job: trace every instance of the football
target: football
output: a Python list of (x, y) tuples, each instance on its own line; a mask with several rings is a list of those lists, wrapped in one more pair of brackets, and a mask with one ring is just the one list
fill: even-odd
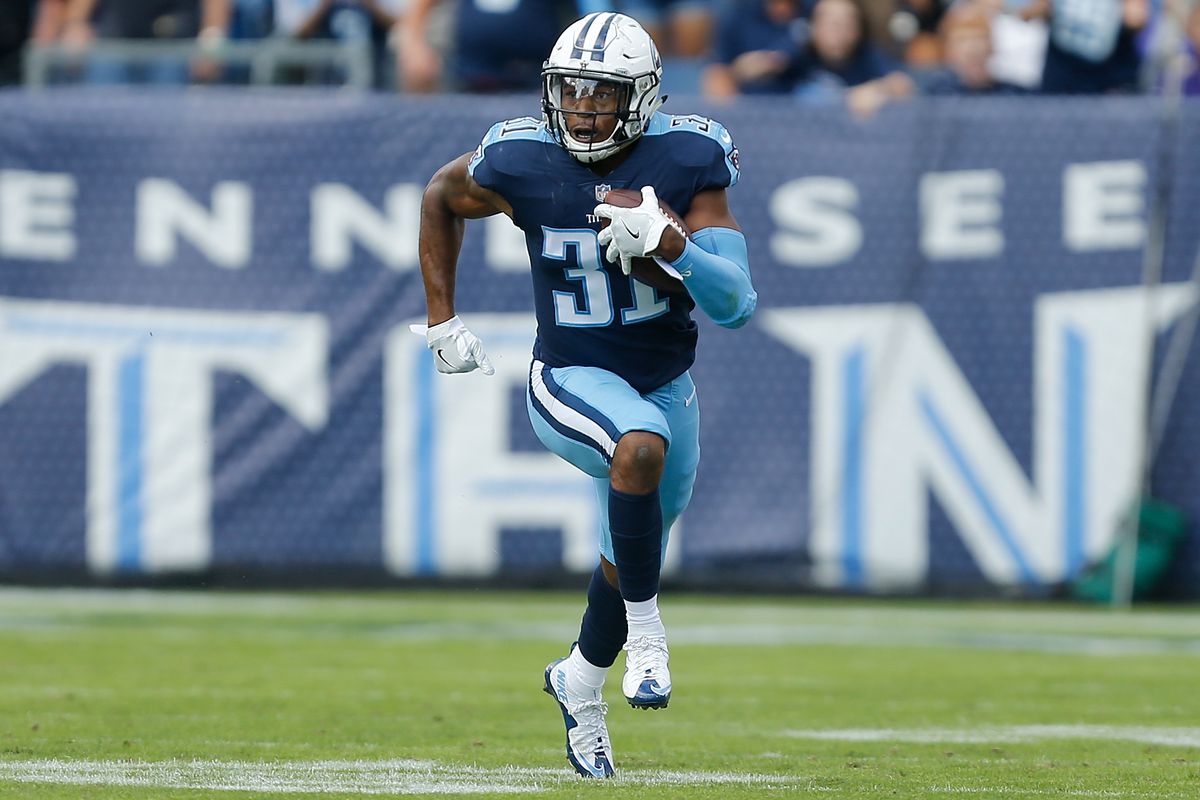
[[(663, 293), (686, 293), (686, 289), (681, 281), (666, 272), (652, 258), (633, 258), (631, 272), (633, 277)], [(609, 189), (605, 195), (603, 202), (622, 208), (633, 208), (642, 204), (642, 196), (640, 191), (633, 189), (618, 189)], [(676, 223), (685, 236), (690, 236), (691, 232), (681, 216), (671, 208), (660, 198), (659, 203), (660, 208), (667, 217)], [(609, 220), (603, 220), (602, 225), (607, 226)]]

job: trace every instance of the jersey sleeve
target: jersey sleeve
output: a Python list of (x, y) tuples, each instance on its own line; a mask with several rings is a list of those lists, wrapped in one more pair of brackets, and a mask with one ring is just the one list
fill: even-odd
[(710, 169), (712, 184), (712, 188), (727, 188), (736, 185), (740, 177), (739, 153), (730, 133), (721, 123), (713, 121), (716, 134), (715, 138), (719, 146), (719, 152), (715, 153)]
[(483, 188), (503, 194), (500, 188), (503, 182), (502, 173), (497, 170), (497, 162), (501, 160), (498, 152), (490, 153), (489, 148), (498, 142), (504, 123), (496, 123), (489, 130), (475, 151), (468, 163), (468, 174)]
[(694, 191), (729, 188), (737, 184), (740, 176), (739, 154), (731, 135), (721, 123), (706, 117), (693, 115), (670, 117), (669, 129), (688, 135), (680, 136), (674, 150), (680, 166), (692, 172), (695, 176)]
[(528, 161), (528, 153), (522, 153), (520, 143), (540, 140), (544, 135), (540, 121), (529, 116), (498, 122), (490, 128), (468, 163), (468, 173), (481, 186), (508, 198), (512, 185), (527, 169), (522, 165)]

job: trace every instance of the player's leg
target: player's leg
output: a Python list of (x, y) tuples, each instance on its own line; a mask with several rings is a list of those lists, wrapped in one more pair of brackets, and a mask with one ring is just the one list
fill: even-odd
[(657, 606), (663, 550), (663, 517), (659, 487), (666, 458), (667, 442), (663, 436), (644, 430), (630, 430), (621, 436), (612, 460), (607, 501), (609, 532), (621, 596), (625, 603), (629, 637), (642, 636), (666, 636)]
[(700, 457), (699, 433), (700, 419), (696, 387), (689, 374), (685, 373), (666, 387), (648, 397), (664, 414), (672, 434), (672, 443), (667, 455), (660, 487), (663, 521), (663, 550), (665, 554), (670, 528), (687, 507), (691, 499)]
[[(686, 508), (691, 498), (699, 459), (699, 416), (695, 387), (687, 374), (647, 398), (665, 414), (672, 437), (659, 484), (659, 493), (662, 523), (660, 553), (665, 554), (671, 528)], [(610, 481), (606, 478), (596, 478), (595, 485), (601, 516), (601, 565), (594, 574), (589, 589), (589, 604), (580, 636), (581, 651), (594, 663), (612, 664), (626, 639), (627, 629), (624, 603), (619, 590), (619, 581), (610, 531), (609, 508)]]
[(603, 568), (594, 573), (589, 590), (589, 602), (580, 633), (580, 654), (593, 666), (607, 668), (613, 663), (626, 639), (626, 601), (643, 602), (656, 596), (662, 549), (662, 510), (657, 491), (670, 433), (664, 414), (614, 374), (595, 368), (572, 367), (549, 370), (534, 364), (531, 376), (528, 407), (536, 434), (550, 450), (595, 478), (601, 514), (601, 551), (611, 579), (605, 580)]
[[(643, 540), (645, 549), (653, 551), (653, 595), (643, 591), (644, 600), (626, 591), (624, 572), (621, 573), (621, 588), (626, 601), (628, 628), (626, 668), (622, 684), (623, 693), (634, 708), (664, 708), (668, 704), (672, 689), (666, 633), (658, 607), (658, 581), (670, 529), (690, 499), (699, 457), (699, 419), (695, 387), (687, 373), (645, 397), (663, 414), (670, 432), (670, 446), (660, 470), (654, 494), (658, 505), (655, 520), (659, 527), (652, 539), (649, 531)], [(612, 519), (610, 505), (611, 553), (621, 559), (620, 522)], [(610, 543), (602, 541), (602, 550)]]
[(666, 441), (657, 435), (644, 431), (631, 431), (622, 437), (613, 458), (608, 497), (609, 537), (627, 618), (626, 667), (622, 688), (627, 701), (635, 708), (663, 708), (668, 705), (672, 687), (667, 662), (666, 631), (659, 612), (658, 599), (663, 549), (663, 518), (659, 486), (666, 458)]
[(602, 557), (590, 580), (587, 597), (587, 603), (581, 623), (577, 649), (577, 667), (587, 683), (598, 686), (603, 685), (608, 669), (612, 666), (625, 644), (627, 636), (627, 625), (625, 604), (618, 587), (616, 568), (611, 562)]
[[(608, 479), (601, 488), (600, 504), (604, 512), (602, 551), (606, 564), (615, 566), (616, 582), (624, 608), (628, 637), (625, 643), (628, 652), (623, 692), (632, 706), (640, 708), (664, 708), (670, 700), (671, 684), (667, 663), (666, 634), (657, 604), (662, 560), (663, 512), (659, 488), (670, 438), (669, 426), (659, 408), (612, 374), (596, 370), (564, 373), (557, 389), (575, 408), (585, 408), (616, 433), (609, 436), (612, 442)], [(588, 636), (603, 621), (603, 630), (617, 632), (615, 596), (596, 584), (593, 599), (604, 602), (589, 605), (577, 655), (592, 664), (607, 667), (615, 659), (614, 638)], [(587, 658), (597, 651), (597, 658)]]
[[(546, 447), (581, 470), (607, 484), (611, 461), (625, 432), (638, 428), (653, 427), (667, 435), (666, 423), (661, 413), (618, 377), (603, 370), (573, 367), (552, 370), (535, 361), (531, 367), (527, 407), (536, 434)], [(567, 657), (552, 663), (546, 670), (546, 691), (557, 699), (567, 726), (567, 755), (580, 774), (601, 777), (612, 773), (612, 755), (604, 720), (605, 707), (600, 694), (607, 673), (625, 641), (625, 602), (600, 568), (593, 574), (588, 593), (588, 604), (581, 627), (579, 641)]]
[[(659, 486), (662, 521), (662, 535), (660, 551), (665, 554), (671, 528), (690, 502), (699, 460), (699, 412), (695, 386), (689, 374), (685, 373), (670, 384), (644, 397), (663, 412), (671, 438)], [(610, 484), (606, 476), (595, 480), (595, 489), (601, 513), (601, 544), (602, 564), (613, 588), (618, 586), (610, 529), (608, 502)]]

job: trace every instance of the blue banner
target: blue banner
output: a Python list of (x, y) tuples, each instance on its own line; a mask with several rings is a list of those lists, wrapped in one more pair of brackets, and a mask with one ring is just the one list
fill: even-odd
[[(522, 235), (503, 217), (470, 223), (459, 270), (458, 307), (497, 365), (497, 375), (439, 376), (408, 323), (425, 319), (416, 252), (422, 186), (441, 164), (475, 147), (494, 120), (536, 112), (536, 99), (411, 99), (326, 93), (67, 91), (0, 94), (0, 574), (161, 575), (191, 573), (469, 577), (592, 569), (598, 518), (591, 482), (541, 449), (525, 417), (524, 386), (534, 328)], [(860, 122), (835, 109), (800, 109), (765, 101), (717, 107), (681, 101), (677, 110), (715, 116), (728, 126), (741, 153), (742, 180), (729, 197), (748, 238), (760, 309), (747, 328), (729, 332), (703, 322), (697, 366), (704, 453), (692, 505), (673, 535), (667, 567), (683, 578), (870, 591), (1046, 589), (1069, 580), (1107, 552), (1137, 493), (1148, 416), (1158, 418), (1146, 381), (1177, 387), (1153, 466), (1155, 495), (1200, 514), (1200, 373), (1193, 355), (1174, 384), (1164, 352), (1198, 303), (1190, 275), (1199, 242), (1200, 106), (1167, 121), (1153, 98), (910, 102)], [(1168, 577), (1168, 594), (1195, 597), (1200, 583), (1200, 538), (1193, 532)], [(1168, 216), (1163, 280), (1144, 289), (1143, 264), (1159, 196)]]

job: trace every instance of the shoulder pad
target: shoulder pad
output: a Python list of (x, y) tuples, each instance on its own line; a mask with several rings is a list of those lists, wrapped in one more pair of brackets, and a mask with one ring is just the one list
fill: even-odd
[[(719, 151), (709, 145), (700, 156), (698, 164), (711, 164), (718, 161), (723, 162), (724, 168), (728, 170), (729, 186), (736, 184), (740, 176), (739, 154), (730, 134), (723, 124), (710, 118), (698, 115), (669, 115), (660, 113), (655, 116), (646, 135), (658, 135), (682, 132), (697, 134), (715, 145)], [(685, 155), (687, 161), (693, 160)]]
[(498, 143), (524, 140), (556, 143), (543, 121), (534, 117), (526, 116), (498, 122), (490, 128), (468, 163), (468, 172), (473, 175), (476, 168), (483, 159), (488, 148)]

